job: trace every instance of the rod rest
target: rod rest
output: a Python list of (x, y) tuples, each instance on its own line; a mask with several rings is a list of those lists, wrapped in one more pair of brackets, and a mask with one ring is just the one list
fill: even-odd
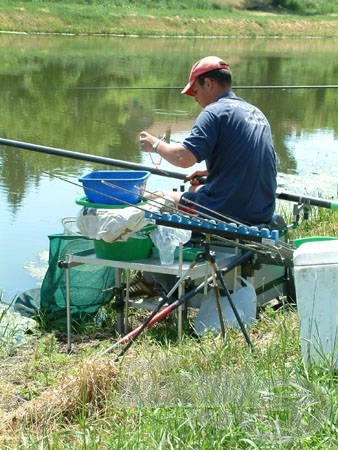
[(162, 212), (164, 213), (146, 211), (144, 216), (148, 219), (152, 219), (158, 224), (174, 227), (189, 229), (206, 233), (229, 237), (236, 239), (247, 239), (261, 242), (262, 240), (271, 241), (275, 244), (277, 244), (279, 240), (279, 230), (275, 229), (271, 230), (267, 227), (250, 226), (238, 225), (234, 223), (227, 223), (218, 221), (213, 219), (209, 220), (177, 214), (178, 213), (172, 214), (168, 212)]
[(270, 229), (271, 230), (280, 230), (278, 231), (283, 232), (287, 231), (287, 225), (284, 219), (281, 215), (277, 214), (274, 214), (270, 222), (266, 223), (268, 224), (257, 225), (259, 228), (266, 227)]

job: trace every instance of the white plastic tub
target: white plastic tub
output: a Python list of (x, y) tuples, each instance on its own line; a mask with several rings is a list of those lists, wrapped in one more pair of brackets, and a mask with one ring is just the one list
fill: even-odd
[(294, 253), (294, 271), (298, 312), (300, 320), (300, 337), (303, 361), (306, 366), (313, 364), (329, 364), (338, 369), (338, 240), (328, 240), (303, 243)]

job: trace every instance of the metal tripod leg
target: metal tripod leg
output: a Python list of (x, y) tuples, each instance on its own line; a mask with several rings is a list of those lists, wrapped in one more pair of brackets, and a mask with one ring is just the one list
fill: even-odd
[[(216, 302), (220, 323), (222, 335), (223, 339), (225, 334), (223, 314), (221, 309), (219, 291), (216, 280), (218, 280), (225, 292), (230, 305), (247, 343), (252, 348), (253, 346), (244, 325), (242, 320), (232, 299), (229, 291), (224, 281), (222, 274), (222, 270), (220, 270), (216, 263), (215, 257), (215, 253), (210, 250), (210, 245), (207, 241), (203, 255), (204, 259), (208, 262), (211, 267), (213, 283), (214, 283)], [(251, 253), (247, 253), (247, 258), (251, 257)], [(244, 254), (244, 259), (246, 256)]]
[(231, 297), (231, 295), (224, 281), (222, 274), (222, 272), (218, 267), (215, 261), (210, 261), (210, 263), (213, 267), (213, 269), (215, 272), (217, 280), (219, 281), (226, 294), (226, 296), (232, 309), (234, 314), (243, 334), (248, 345), (252, 348), (253, 348), (253, 346), (248, 334), (246, 330), (243, 322)]
[(213, 264), (209, 261), (209, 263), (211, 267), (212, 276), (213, 288), (215, 296), (216, 303), (219, 319), (221, 331), (222, 338), (224, 341), (225, 337), (225, 329), (223, 313), (222, 311), (220, 299), (220, 294), (219, 289), (217, 283), (217, 275)]

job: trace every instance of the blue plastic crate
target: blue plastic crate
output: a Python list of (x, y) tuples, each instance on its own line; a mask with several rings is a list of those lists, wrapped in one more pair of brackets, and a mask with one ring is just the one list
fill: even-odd
[[(124, 204), (128, 203), (135, 204), (140, 201), (144, 193), (146, 186), (146, 182), (151, 172), (145, 171), (95, 171), (86, 175), (79, 179), (83, 186), (84, 191), (88, 201), (96, 203), (109, 204)], [(104, 183), (105, 182), (109, 183), (109, 185)]]

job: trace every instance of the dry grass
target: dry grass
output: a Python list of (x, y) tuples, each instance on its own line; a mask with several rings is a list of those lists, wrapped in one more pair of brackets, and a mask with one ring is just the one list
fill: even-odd
[(73, 370), (71, 374), (62, 374), (57, 384), (44, 390), (41, 394), (34, 398), (21, 404), (15, 408), (3, 414), (0, 432), (3, 436), (8, 435), (12, 431), (23, 425), (38, 424), (44, 424), (44, 426), (55, 422), (59, 418), (69, 421), (77, 415), (82, 414), (88, 416), (104, 408), (107, 398), (116, 385), (116, 377), (118, 372), (111, 358), (98, 358), (88, 359), (82, 362)]
[(157, 17), (135, 17), (129, 16), (120, 18), (117, 29), (113, 24), (109, 33), (119, 33), (121, 29), (128, 34), (128, 29), (133, 29), (135, 34), (144, 35), (144, 30), (152, 30), (147, 34), (156, 35), (205, 36), (239, 36), (243, 37), (264, 36), (300, 36), (304, 37), (309, 36), (335, 36), (337, 29), (337, 21), (331, 21), (317, 20), (316, 25), (310, 20), (298, 18), (288, 18), (284, 20), (273, 15), (266, 15), (262, 21), (263, 15), (252, 12), (250, 17), (234, 18), (230, 17), (218, 18), (180, 18), (176, 16), (170, 16), (161, 18)]

